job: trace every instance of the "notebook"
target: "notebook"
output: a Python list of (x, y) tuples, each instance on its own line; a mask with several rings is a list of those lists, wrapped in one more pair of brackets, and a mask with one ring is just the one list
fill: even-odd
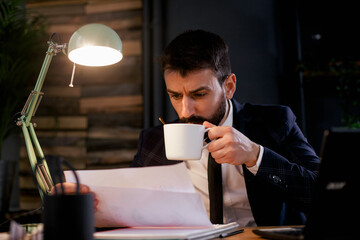
[(289, 240), (308, 239), (354, 239), (359, 238), (357, 233), (360, 201), (358, 200), (359, 186), (360, 183), (358, 175), (360, 175), (359, 162), (360, 164), (360, 129), (333, 128), (325, 130), (320, 154), (321, 162), (319, 168), (319, 173), (314, 187), (314, 191), (311, 209), (304, 227), (284, 228), (268, 228), (252, 230), (256, 234), (271, 239)]
[(112, 230), (96, 232), (94, 235), (94, 239), (100, 240), (101, 239), (190, 239), (197, 239), (201, 240), (217, 238), (222, 238), (234, 235), (243, 232), (243, 228), (239, 228), (239, 225), (235, 222), (225, 224), (216, 224), (211, 227), (203, 227), (199, 228), (195, 227), (139, 227), (121, 228)]

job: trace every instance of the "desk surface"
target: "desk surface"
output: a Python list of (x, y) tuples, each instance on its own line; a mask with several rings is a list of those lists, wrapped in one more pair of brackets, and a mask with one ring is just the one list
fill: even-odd
[(244, 232), (236, 235), (225, 238), (223, 239), (230, 240), (263, 240), (265, 239), (261, 237), (255, 234), (254, 234), (252, 230), (255, 229), (273, 228), (294, 227), (292, 226), (280, 226), (278, 227), (244, 227)]
[(263, 239), (263, 238), (253, 233), (252, 229), (260, 228), (258, 227), (245, 227), (243, 233), (236, 234), (236, 235), (225, 238), (223, 239), (232, 240), (241, 240), (239, 239), (254, 240)]
[[(224, 238), (222, 239), (231, 240), (263, 240), (265, 239), (253, 233), (253, 229), (273, 228), (278, 228), (276, 227), (245, 227), (243, 233), (240, 233), (236, 235)], [(8, 234), (6, 233), (1, 233), (0, 236), (0, 240), (3, 239), (8, 239)], [(2, 238), (2, 237), (6, 237), (7, 238)], [(284, 227), (283, 225), (282, 227)]]

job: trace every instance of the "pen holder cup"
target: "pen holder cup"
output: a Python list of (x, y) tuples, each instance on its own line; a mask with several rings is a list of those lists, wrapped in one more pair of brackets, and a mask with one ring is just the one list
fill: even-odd
[(60, 195), (44, 195), (44, 210), (43, 214), (44, 230), (44, 240), (62, 240), (66, 239), (86, 240), (93, 239), (94, 227), (94, 215), (93, 194), (80, 194), (70, 195), (62, 194)]

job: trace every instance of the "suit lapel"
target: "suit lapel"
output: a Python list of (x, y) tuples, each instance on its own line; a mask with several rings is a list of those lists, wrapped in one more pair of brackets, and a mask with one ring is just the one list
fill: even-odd
[(245, 134), (246, 128), (246, 124), (251, 121), (252, 117), (247, 114), (246, 115), (246, 111), (244, 111), (244, 104), (240, 104), (240, 103), (233, 99), (232, 98), (233, 112), (233, 127), (238, 130), (244, 134)]

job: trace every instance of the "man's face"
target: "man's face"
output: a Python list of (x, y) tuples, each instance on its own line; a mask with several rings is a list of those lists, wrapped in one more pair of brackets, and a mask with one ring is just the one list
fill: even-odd
[(178, 72), (166, 70), (164, 76), (167, 89), (171, 102), (181, 122), (201, 124), (206, 120), (216, 125), (219, 124), (226, 112), (226, 101), (224, 89), (219, 82), (211, 69), (204, 69), (188, 74), (186, 77), (182, 77)]

